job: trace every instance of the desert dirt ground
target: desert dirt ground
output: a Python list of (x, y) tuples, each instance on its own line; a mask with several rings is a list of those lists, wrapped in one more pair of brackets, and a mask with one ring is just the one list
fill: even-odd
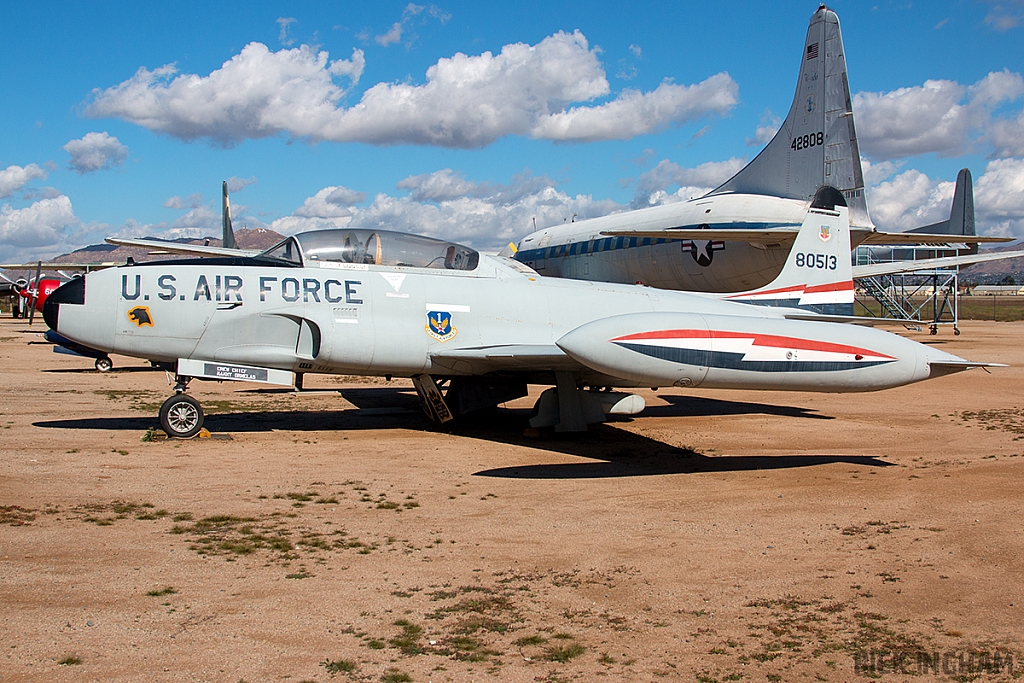
[(971, 359), (1007, 363), (1011, 367), (972, 371), (886, 392), (854, 395), (670, 390), (643, 391), (649, 408), (637, 418), (603, 425), (582, 436), (524, 435), (532, 398), (511, 403), (488, 420), (439, 431), (422, 417), (409, 382), (307, 376), (305, 394), (234, 383), (193, 383), (190, 392), (205, 404), (212, 439), (146, 441), (160, 402), (170, 394), (165, 375), (136, 360), (115, 356), (115, 371), (99, 375), (90, 360), (54, 354), (41, 338), (42, 326), (3, 318), (0, 335), (0, 681), (587, 681), (736, 681), (971, 680), (981, 664), (985, 681), (1010, 679), (1024, 672), (1024, 399), (1024, 323), (963, 323), (963, 336), (905, 333)]

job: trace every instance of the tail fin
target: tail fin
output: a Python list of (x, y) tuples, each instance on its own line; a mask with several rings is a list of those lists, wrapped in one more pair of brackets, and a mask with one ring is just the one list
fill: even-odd
[(798, 308), (828, 315), (853, 315), (855, 293), (852, 271), (849, 210), (840, 191), (830, 187), (822, 187), (817, 193), (807, 213), (784, 266), (778, 277), (768, 285), (756, 290), (727, 295), (723, 299), (760, 305)]
[[(950, 216), (948, 220), (910, 230), (907, 232), (916, 233), (942, 234), (957, 235), (976, 235), (972, 176), (968, 168), (964, 168), (959, 171), (956, 181)], [(979, 246), (975, 243), (971, 245), (967, 253), (973, 254), (977, 252)]]
[(222, 222), (223, 232), (222, 247), (236, 250), (237, 246), (233, 230), (230, 211), (227, 182), (223, 180), (222, 187)]
[(798, 84), (790, 111), (779, 131), (755, 159), (710, 194), (733, 193), (758, 194), (810, 200), (821, 187), (827, 185), (838, 189), (846, 199), (852, 226), (872, 227), (864, 193), (864, 182), (855, 128), (842, 39), (838, 18), (835, 12), (821, 5), (811, 18), (801, 58)]

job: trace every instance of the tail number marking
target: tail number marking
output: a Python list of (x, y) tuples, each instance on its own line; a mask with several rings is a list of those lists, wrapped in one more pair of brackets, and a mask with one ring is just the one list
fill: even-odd
[(836, 270), (837, 266), (837, 257), (833, 255), (817, 253), (805, 253), (801, 252), (796, 254), (796, 266), (816, 269), (829, 270)]
[(794, 138), (791, 144), (791, 149), (796, 150), (800, 150), (812, 147), (823, 145), (823, 132), (818, 132), (800, 136)]

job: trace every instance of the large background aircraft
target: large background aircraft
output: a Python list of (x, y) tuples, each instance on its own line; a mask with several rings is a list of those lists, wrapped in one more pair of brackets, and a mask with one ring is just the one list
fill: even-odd
[[(763, 286), (779, 275), (805, 213), (822, 187), (838, 189), (849, 205), (853, 245), (940, 245), (1013, 241), (1008, 239), (974, 236), (973, 196), (968, 196), (970, 180), (958, 179), (959, 200), (955, 200), (950, 220), (908, 233), (888, 233), (875, 230), (868, 211), (839, 20), (835, 12), (822, 5), (812, 16), (801, 55), (798, 83), (791, 108), (779, 131), (757, 157), (724, 184), (706, 195), (689, 201), (636, 210), (545, 228), (522, 238), (514, 257), (546, 276), (642, 284), (660, 288), (715, 292), (739, 291)], [(946, 266), (1011, 257), (988, 254), (962, 257)], [(912, 270), (915, 266), (902, 265), (885, 272)], [(871, 274), (882, 274), (877, 266)], [(920, 268), (938, 265), (916, 264)]]

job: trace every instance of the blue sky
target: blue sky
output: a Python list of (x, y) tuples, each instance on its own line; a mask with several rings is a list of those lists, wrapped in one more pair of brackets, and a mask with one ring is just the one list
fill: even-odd
[[(110, 236), (194, 236), (219, 234), (219, 181), (231, 178), (237, 227), (269, 227), (285, 233), (349, 223), (439, 235), (484, 248), (498, 247), (546, 224), (693, 197), (722, 182), (757, 153), (790, 107), (806, 28), (816, 2), (648, 3), (515, 2), (511, 3), (120, 3), (5, 3), (0, 39), (2, 53), (0, 131), (0, 261), (56, 255)], [(830, 3), (840, 17), (873, 220), (884, 229), (906, 229), (946, 218), (957, 169), (973, 170), (980, 232), (1024, 237), (1024, 1)]]

